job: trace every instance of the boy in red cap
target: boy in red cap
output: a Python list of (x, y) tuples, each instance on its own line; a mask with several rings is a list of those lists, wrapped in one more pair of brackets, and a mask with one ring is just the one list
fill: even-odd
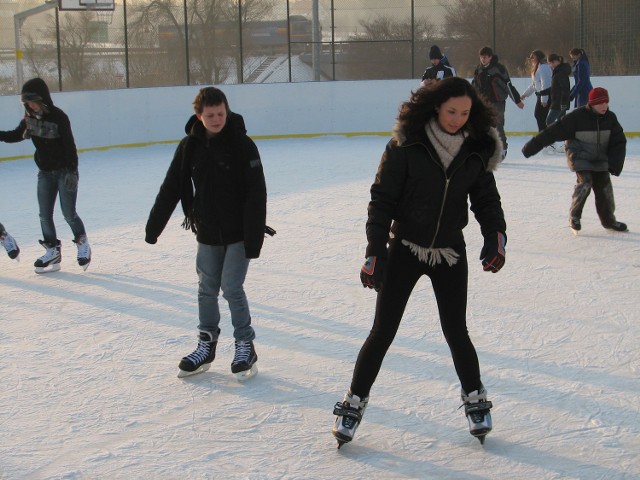
[(627, 225), (616, 220), (614, 213), (615, 207), (614, 197), (610, 174), (618, 176), (622, 171), (626, 154), (626, 136), (615, 114), (609, 110), (609, 96), (607, 90), (601, 87), (596, 87), (590, 91), (588, 104), (574, 110), (555, 123), (549, 126), (524, 145), (522, 152), (526, 158), (531, 157), (547, 146), (557, 141), (565, 140), (565, 151), (569, 168), (576, 173), (577, 180), (571, 201), (569, 225), (575, 233), (581, 229), (581, 215), (588, 196), (593, 189), (597, 214), (603, 227), (616, 231), (628, 231)]

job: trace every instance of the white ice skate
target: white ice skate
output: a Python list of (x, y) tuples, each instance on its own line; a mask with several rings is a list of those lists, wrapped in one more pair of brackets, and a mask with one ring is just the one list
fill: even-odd
[(86, 271), (91, 261), (91, 248), (86, 235), (82, 235), (73, 241), (77, 247), (77, 261), (80, 266)]
[(58, 239), (54, 245), (43, 241), (38, 241), (46, 250), (45, 254), (36, 260), (34, 264), (35, 272), (39, 274), (53, 272), (60, 270), (61, 264), (61, 243)]
[(337, 402), (334, 408), (333, 414), (337, 416), (332, 432), (338, 443), (338, 450), (344, 444), (352, 441), (356, 431), (361, 421), (368, 403), (369, 397), (361, 398), (351, 393), (351, 390), (348, 390), (342, 402)]
[(17, 244), (15, 240), (10, 234), (5, 231), (0, 232), (0, 243), (5, 249), (10, 259), (14, 259), (19, 262), (20, 260), (19, 253), (20, 255), (20, 249)]
[(493, 403), (487, 400), (487, 390), (481, 385), (480, 389), (467, 394), (461, 389), (461, 396), (469, 424), (470, 433), (479, 440), (481, 444), (484, 444), (486, 435), (492, 430), (492, 421), (490, 411)]

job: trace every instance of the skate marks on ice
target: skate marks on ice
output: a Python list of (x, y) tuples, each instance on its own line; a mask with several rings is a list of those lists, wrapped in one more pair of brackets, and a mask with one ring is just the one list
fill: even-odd
[[(99, 250), (85, 275), (68, 268), (52, 276), (36, 276), (25, 258), (36, 258), (37, 212), (5, 211), (1, 220), (27, 238), (22, 264), (0, 260), (0, 358), (5, 378), (0, 394), (0, 423), (11, 444), (0, 445), (0, 471), (9, 478), (107, 478), (121, 474), (131, 478), (340, 478), (346, 472), (357, 478), (425, 478), (460, 479), (567, 478), (620, 480), (640, 477), (638, 407), (637, 375), (640, 370), (637, 323), (639, 246), (637, 237), (596, 231), (602, 238), (573, 238), (567, 230), (567, 209), (574, 178), (558, 160), (514, 158), (498, 169), (497, 178), (509, 224), (506, 267), (488, 283), (476, 259), (482, 242), (472, 218), (466, 232), (470, 269), (469, 328), (477, 348), (493, 407), (494, 429), (482, 448), (469, 434), (450, 357), (438, 326), (437, 309), (427, 280), (420, 282), (371, 396), (370, 405), (353, 442), (337, 451), (331, 433), (332, 407), (348, 385), (357, 353), (371, 326), (375, 296), (361, 287), (357, 277), (365, 244), (366, 198), (382, 148), (376, 138), (375, 154), (362, 159), (361, 138), (331, 151), (331, 139), (314, 139), (304, 145), (347, 169), (345, 158), (360, 158), (365, 180), (341, 182), (338, 175), (317, 188), (312, 182), (315, 170), (302, 168), (299, 146), (289, 148), (287, 141), (269, 140), (272, 154), (263, 158), (271, 192), (268, 221), (286, 238), (265, 240), (264, 257), (252, 263), (246, 285), (256, 329), (261, 372), (251, 382), (239, 383), (229, 371), (233, 345), (227, 313), (221, 319), (229, 353), (206, 373), (179, 382), (175, 377), (176, 364), (193, 343), (197, 316), (194, 238), (181, 232), (179, 215), (172, 218), (157, 246), (143, 243), (143, 225), (175, 146), (167, 146), (160, 163), (157, 149), (143, 162), (144, 149), (112, 150), (99, 162), (104, 171), (94, 183), (117, 186), (126, 167), (145, 194), (131, 187), (116, 199), (128, 208), (125, 221), (117, 217), (118, 208), (104, 207), (90, 189), (84, 189), (78, 206)], [(639, 224), (640, 141), (631, 138), (629, 168), (614, 183), (618, 216), (632, 227)], [(20, 197), (0, 164), (0, 198)], [(591, 201), (583, 215), (583, 228), (599, 228)], [(294, 190), (287, 186), (287, 164), (299, 170)], [(277, 158), (278, 176), (270, 175), (270, 157)], [(85, 185), (93, 174), (83, 161)], [(24, 176), (33, 168), (32, 161), (25, 161)], [(516, 152), (523, 142), (509, 139)], [(109, 167), (112, 156), (120, 167)]]

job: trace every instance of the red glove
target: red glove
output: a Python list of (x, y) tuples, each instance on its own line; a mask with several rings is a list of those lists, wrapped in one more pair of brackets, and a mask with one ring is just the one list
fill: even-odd
[(363, 287), (375, 289), (375, 291), (379, 291), (382, 288), (385, 260), (375, 256), (369, 256), (361, 268), (360, 277)]

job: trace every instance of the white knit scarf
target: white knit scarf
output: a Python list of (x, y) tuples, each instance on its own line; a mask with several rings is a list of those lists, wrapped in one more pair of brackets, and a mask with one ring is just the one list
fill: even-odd
[(450, 134), (442, 130), (438, 124), (437, 119), (433, 118), (425, 125), (425, 130), (428, 137), (446, 170), (460, 150), (461, 147), (466, 137), (462, 128), (456, 134)]

